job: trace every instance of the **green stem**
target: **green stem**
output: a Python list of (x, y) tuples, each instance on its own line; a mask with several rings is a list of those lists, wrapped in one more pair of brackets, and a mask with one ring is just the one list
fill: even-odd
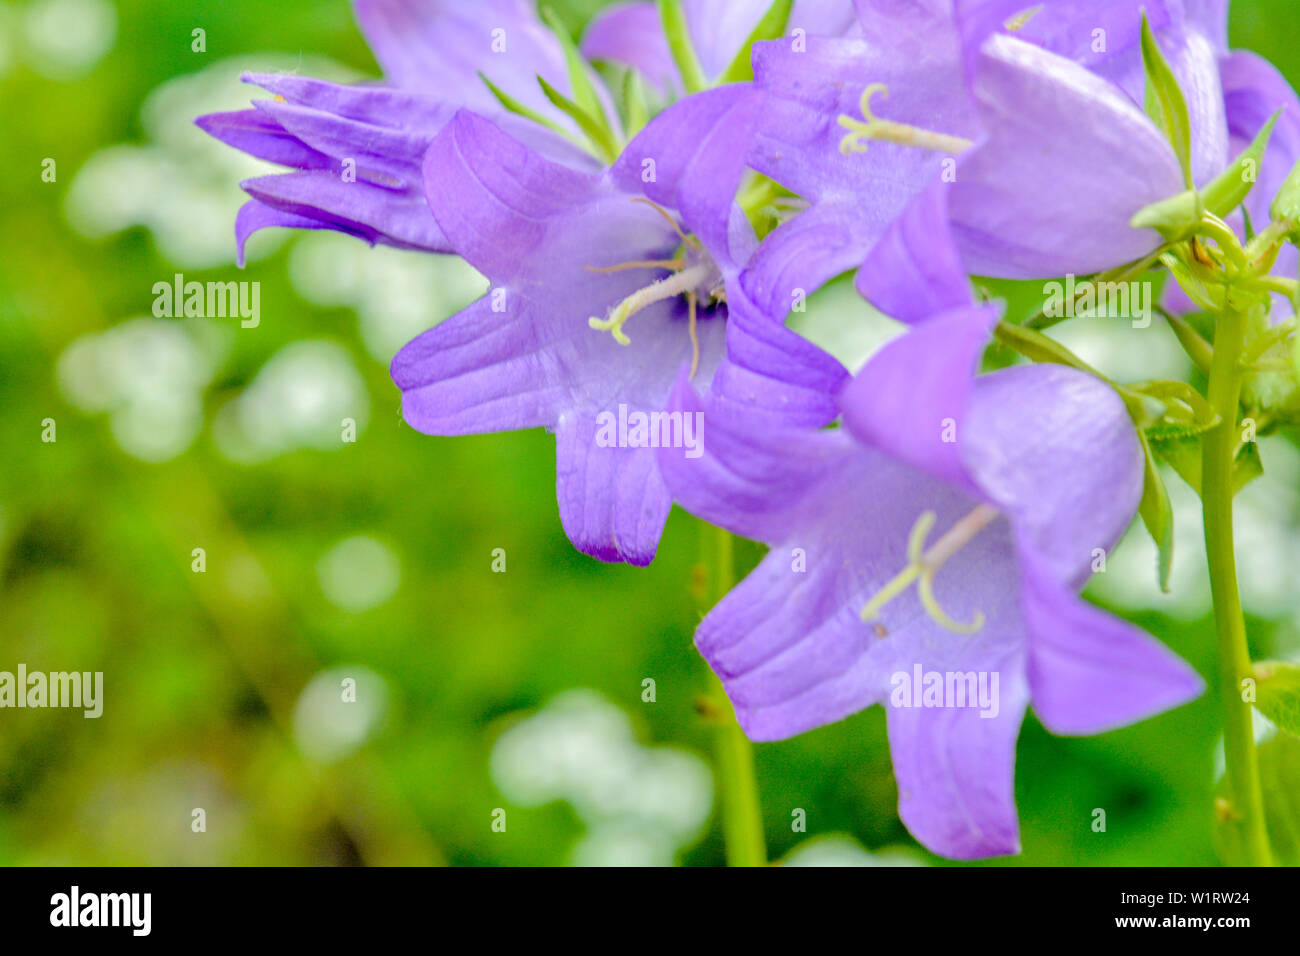
[(1260, 775), (1254, 741), (1251, 704), (1241, 699), (1242, 680), (1253, 675), (1236, 574), (1233, 525), (1234, 466), (1242, 376), (1240, 361), (1245, 342), (1246, 315), (1233, 309), (1224, 309), (1217, 322), (1207, 398), (1222, 421), (1203, 436), (1202, 493), (1206, 544), (1220, 654), (1220, 696), (1223, 709), (1226, 775), (1234, 813), (1239, 823), (1247, 864), (1259, 866), (1271, 865), (1271, 853), (1265, 823)]
[[(755, 773), (752, 745), (737, 722), (731, 705), (720, 680), (711, 672), (711, 711), (717, 722), (715, 734), (716, 772), (721, 798), (727, 865), (733, 867), (766, 866), (766, 848)], [(725, 529), (710, 528), (713, 596), (715, 603), (730, 590), (734, 582), (733, 538)]]

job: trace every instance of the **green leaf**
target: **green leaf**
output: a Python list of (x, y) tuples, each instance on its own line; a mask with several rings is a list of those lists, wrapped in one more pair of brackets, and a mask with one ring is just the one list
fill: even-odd
[(590, 77), (587, 64), (579, 52), (567, 30), (551, 8), (543, 7), (541, 11), (542, 17), (560, 43), (564, 52), (569, 80), (574, 94), (573, 100), (582, 110), (608, 130), (609, 123), (602, 104)]
[(607, 164), (611, 164), (617, 159), (619, 151), (618, 145), (609, 129), (592, 117), (578, 105), (538, 75), (537, 80), (543, 92), (551, 103), (575, 121), (597, 150), (599, 155)]
[(776, 39), (783, 36), (793, 5), (793, 0), (774, 0), (749, 36), (732, 62), (720, 77), (719, 84), (753, 81), (752, 58), (752, 48), (755, 43)]
[[(1146, 437), (1156, 455), (1172, 467), (1176, 472), (1199, 496), (1201, 492), (1203, 448), (1199, 431), (1183, 426), (1175, 426), (1161, 424), (1149, 430)], [(1234, 495), (1256, 478), (1264, 473), (1257, 444), (1247, 442), (1239, 449), (1234, 460), (1233, 489)]]
[(1157, 462), (1145, 434), (1139, 430), (1139, 436), (1145, 459), (1144, 488), (1139, 510), (1142, 519), (1157, 546), (1157, 581), (1162, 592), (1168, 593), (1174, 545), (1174, 528), (1172, 506)]
[[(1261, 779), (1265, 820), (1275, 864), (1286, 866), (1300, 866), (1300, 739), (1280, 732), (1256, 748)], [(1221, 779), (1215, 789), (1216, 819), (1214, 841), (1221, 858), (1230, 865), (1242, 865), (1247, 858), (1243, 850), (1243, 837), (1238, 816), (1231, 803), (1231, 794), (1226, 780)]]
[(658, 0), (658, 10), (671, 53), (681, 75), (685, 89), (688, 94), (698, 92), (707, 88), (708, 83), (691, 41), (680, 0)]
[(1255, 705), (1263, 714), (1283, 731), (1294, 736), (1300, 737), (1300, 666), (1288, 662), (1266, 661), (1253, 664), (1253, 669), (1256, 682), (1256, 696)]
[(1191, 130), (1187, 104), (1176, 77), (1160, 49), (1144, 12), (1142, 20), (1141, 46), (1146, 79), (1146, 111), (1166, 135), (1173, 147), (1183, 173), (1185, 186), (1190, 190), (1194, 189), (1191, 164)]
[(1192, 189), (1152, 204), (1138, 211), (1130, 222), (1134, 228), (1154, 228), (1170, 241), (1178, 241), (1190, 235), (1201, 221), (1203, 209), (1223, 218), (1233, 211), (1248, 196), (1258, 177), (1261, 161), (1280, 113), (1280, 109), (1266, 123), (1250, 146), (1239, 155), (1235, 161), (1199, 193)]

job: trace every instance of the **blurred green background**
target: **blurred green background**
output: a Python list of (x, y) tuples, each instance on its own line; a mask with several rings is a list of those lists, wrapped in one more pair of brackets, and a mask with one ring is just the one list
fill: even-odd
[[(722, 843), (712, 790), (710, 735), (694, 707), (707, 673), (690, 640), (698, 612), (691, 588), (701, 526), (676, 510), (650, 570), (605, 566), (576, 554), (562, 534), (555, 507), (553, 439), (541, 432), (451, 440), (422, 437), (403, 424), (386, 365), (400, 344), (479, 294), (479, 278), (458, 262), (376, 248), (333, 234), (257, 236), (244, 274), (233, 268), (237, 181), (264, 168), (209, 139), (191, 124), (197, 113), (241, 107), (258, 92), (237, 82), (242, 68), (283, 69), (345, 81), (379, 74), (344, 1), (7, 0), (0, 9), (0, 656), (0, 669), (104, 671), (104, 716), (94, 721), (68, 710), (0, 710), (0, 862), (7, 864), (510, 864), (722, 862)], [(1097, 739), (1055, 739), (1030, 718), (1021, 734), (1016, 785), (1025, 853), (1000, 864), (1209, 864), (1217, 711), (1211, 698)], [(771, 857), (805, 862), (942, 863), (918, 848), (901, 825), (879, 708), (791, 741), (756, 748)], [(1294, 656), (1300, 640), (1299, 451), (1272, 438), (1262, 449), (1270, 473), (1241, 496), (1243, 583), (1257, 656)], [(1092, 595), (1148, 627), (1214, 680), (1213, 645), (1195, 499), (1173, 479), (1179, 522), (1174, 595), (1156, 592), (1150, 542), (1130, 534)], [(154, 319), (152, 286), (182, 271), (186, 279), (260, 281), (261, 326), (242, 330), (235, 319)], [(1236, 3), (1232, 41), (1268, 55), (1293, 79), (1300, 77), (1291, 0)], [(1076, 349), (1120, 377), (1147, 378), (1152, 363), (1183, 372), (1173, 343), (1157, 341), (1139, 357), (1116, 347), (1100, 319), (1062, 332)], [(889, 331), (841, 283), (823, 292), (809, 315), (861, 323), (835, 344), (844, 352), (865, 351)], [(575, 32), (600, 1), (555, 3)], [(206, 53), (191, 51), (193, 29), (206, 30)], [(357, 422), (356, 442), (341, 440), (342, 419)], [(345, 678), (356, 681), (356, 703), (340, 701)], [(506, 573), (492, 572), (494, 549), (505, 549)], [(1106, 810), (1106, 832), (1093, 831), (1094, 808)], [(42, 441), (45, 419), (54, 419), (57, 441)], [(193, 831), (194, 809), (205, 810), (206, 831)]]

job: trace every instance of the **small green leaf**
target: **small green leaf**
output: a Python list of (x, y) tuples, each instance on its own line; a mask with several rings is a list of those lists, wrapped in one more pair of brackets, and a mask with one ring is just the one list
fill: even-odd
[(576, 103), (564, 95), (539, 75), (536, 78), (543, 92), (551, 103), (575, 121), (596, 148), (600, 157), (607, 163), (612, 163), (617, 159), (619, 151), (618, 145), (608, 128), (593, 118)]
[[(1300, 866), (1300, 739), (1280, 733), (1256, 747), (1263, 799), (1265, 821), (1275, 865)], [(1215, 791), (1216, 819), (1214, 841), (1221, 858), (1230, 865), (1241, 865), (1247, 862), (1239, 816), (1232, 804), (1232, 795), (1225, 779), (1220, 779)]]
[(682, 78), (685, 90), (689, 94), (707, 89), (708, 83), (693, 46), (680, 0), (658, 0), (658, 10), (672, 56)]
[(1194, 189), (1191, 165), (1191, 130), (1187, 104), (1176, 77), (1160, 49), (1144, 12), (1142, 20), (1141, 46), (1146, 79), (1146, 111), (1165, 133), (1174, 149), (1184, 175), (1184, 184), (1188, 190)]
[(1253, 669), (1256, 682), (1256, 695), (1255, 706), (1270, 720), (1282, 730), (1294, 736), (1300, 737), (1300, 666), (1287, 662), (1266, 661), (1255, 663)]
[[(1172, 467), (1176, 472), (1199, 496), (1201, 492), (1203, 448), (1199, 431), (1178, 426), (1159, 425), (1147, 432), (1147, 439), (1156, 455)], [(1244, 443), (1237, 453), (1234, 461), (1233, 488), (1234, 495), (1264, 472), (1256, 443)]]
[(1263, 464), (1258, 451), (1258, 444), (1254, 442), (1246, 442), (1238, 451), (1234, 459), (1233, 488), (1234, 495), (1256, 478), (1261, 476), (1264, 472)]
[(1145, 434), (1138, 432), (1145, 460), (1144, 488), (1139, 510), (1142, 519), (1157, 546), (1157, 581), (1162, 592), (1168, 593), (1174, 545), (1174, 530), (1172, 506), (1157, 462)]
[(720, 77), (719, 84), (753, 81), (752, 56), (752, 48), (755, 43), (776, 39), (783, 36), (793, 5), (793, 0), (774, 0), (749, 36), (732, 62)]
[(1128, 385), (1128, 389), (1150, 396), (1164, 403), (1166, 407), (1163, 421), (1170, 424), (1188, 427), (1200, 433), (1216, 426), (1221, 419), (1205, 398), (1190, 384), (1178, 381), (1161, 380)]

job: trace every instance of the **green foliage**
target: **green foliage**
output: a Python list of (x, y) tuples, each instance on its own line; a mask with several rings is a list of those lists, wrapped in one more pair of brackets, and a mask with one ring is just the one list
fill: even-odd
[(1283, 731), (1293, 736), (1300, 737), (1300, 666), (1288, 662), (1268, 661), (1256, 663), (1254, 669), (1256, 684), (1256, 707)]
[[(1284, 734), (1279, 734), (1257, 747), (1257, 752), (1264, 800), (1266, 824), (1275, 865), (1300, 866), (1300, 739)], [(1239, 865), (1244, 858), (1241, 829), (1228, 788), (1222, 780), (1216, 790), (1216, 813), (1215, 844), (1221, 859), (1228, 865)]]

